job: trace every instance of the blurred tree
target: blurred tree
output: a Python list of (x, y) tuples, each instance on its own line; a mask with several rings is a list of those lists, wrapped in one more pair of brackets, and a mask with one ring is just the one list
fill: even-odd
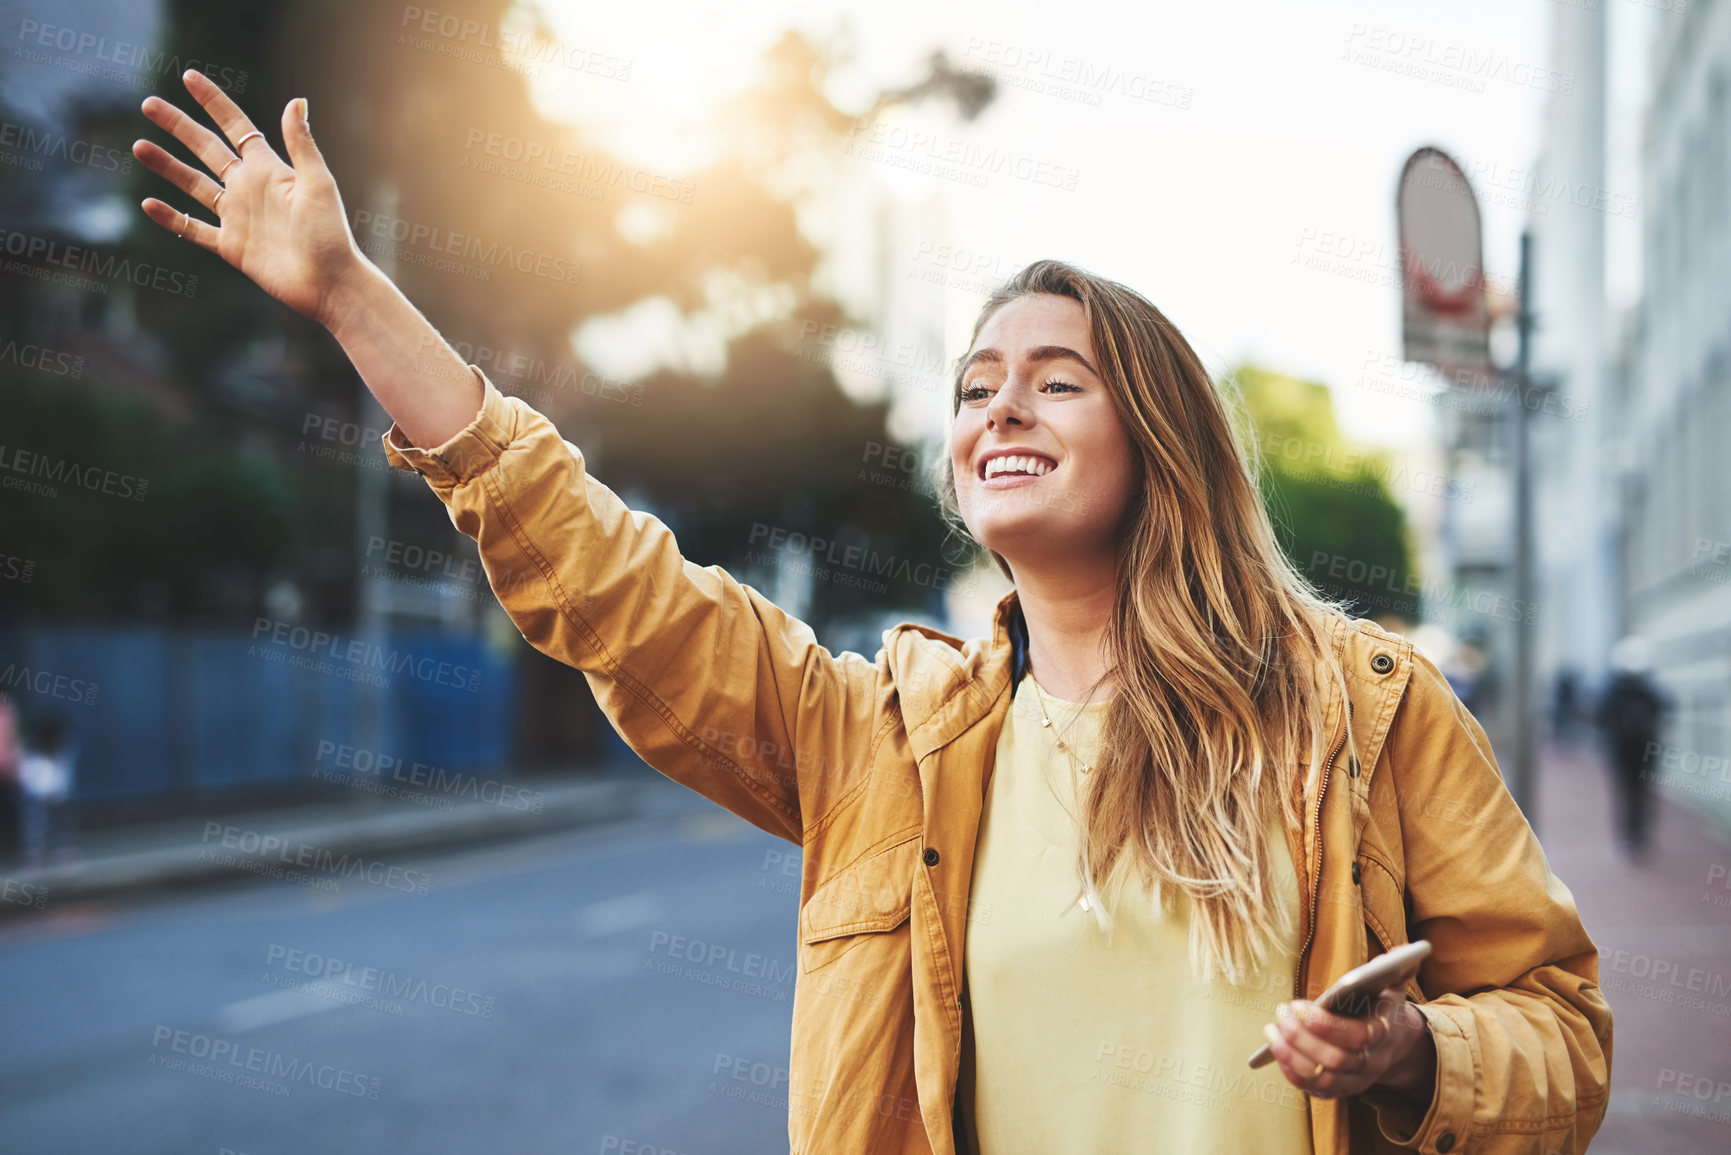
[(1339, 432), (1328, 387), (1244, 364), (1227, 377), (1243, 403), (1236, 409), (1240, 438), (1258, 461), (1258, 484), (1285, 554), (1329, 596), (1350, 599), (1359, 617), (1394, 613), (1410, 621), (1417, 619), (1417, 595), (1404, 592), (1411, 565), (1405, 513), (1389, 492), (1386, 480), (1394, 471), (1386, 453), (1353, 445)]
[[(563, 69), (538, 6), (506, 0), (447, 0), (438, 13), (487, 31), (484, 36), (424, 32), (403, 7), (338, 0), (164, 0), (159, 43), (182, 59), (218, 62), (234, 98), (280, 151), (280, 113), (291, 96), (308, 96), (311, 125), (340, 185), (356, 236), (431, 319), (505, 391), (520, 394), (590, 452), (600, 479), (667, 513), (694, 562), (739, 565), (761, 523), (936, 563), (945, 530), (921, 493), (859, 481), (855, 467), (866, 443), (885, 440), (885, 406), (854, 404), (825, 365), (788, 350), (799, 322), (854, 323), (811, 282), (821, 254), (798, 226), (801, 204), (832, 167), (838, 141), (864, 117), (903, 102), (943, 98), (970, 119), (992, 99), (992, 85), (933, 54), (922, 78), (878, 94), (862, 114), (836, 108), (825, 94), (830, 56), (791, 32), (766, 55), (752, 88), (716, 112), (717, 160), (680, 181), (636, 169), (539, 110), (526, 73)], [(138, 165), (114, 180), (132, 224), (115, 249), (124, 258), (198, 277), (196, 297), (127, 290), (102, 299), (65, 343), (91, 365), (80, 381), (5, 390), (6, 440), (117, 466), (152, 479), (149, 499), (132, 507), (87, 495), (22, 509), (8, 536), (47, 573), (83, 576), (6, 591), (22, 614), (37, 618), (156, 617), (183, 625), (240, 624), (270, 610), (267, 591), (292, 584), (307, 624), (342, 626), (355, 618), (363, 560), (356, 548), (357, 465), (314, 453), (323, 420), (347, 421), (338, 447), (357, 457), (383, 458), (358, 378), (327, 333), (261, 294), (218, 258), (178, 240), (135, 211), (146, 194), (186, 207), (187, 198)], [(640, 384), (641, 405), (621, 405), (572, 350), (577, 326), (655, 298), (690, 316), (762, 301), (754, 325), (730, 331), (726, 369), (711, 378), (663, 370)], [(529, 757), (570, 749), (570, 702), (588, 697), (581, 677), (524, 649), (522, 670)], [(392, 537), (461, 554), (472, 550), (415, 476), (391, 473), (388, 523)], [(887, 595), (823, 584), (805, 610), (816, 629), (867, 604), (931, 608), (933, 588), (893, 582)], [(186, 151), (144, 120), (132, 107), (101, 111), (103, 135), (148, 136), (186, 159)], [(171, 68), (156, 79), (155, 92), (209, 123)], [(572, 69), (572, 85), (611, 83)], [(550, 265), (576, 275), (536, 276)]]

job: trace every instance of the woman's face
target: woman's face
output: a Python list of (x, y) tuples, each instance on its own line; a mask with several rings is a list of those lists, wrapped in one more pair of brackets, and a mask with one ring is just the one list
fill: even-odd
[(1115, 553), (1114, 534), (1140, 483), (1138, 458), (1097, 369), (1098, 361), (1081, 303), (1067, 297), (1043, 293), (1019, 297), (1000, 307), (985, 323), (964, 364), (960, 388), (961, 402), (952, 427), (951, 456), (960, 511), (972, 535), (1017, 568), (1019, 564), (1081, 560)]

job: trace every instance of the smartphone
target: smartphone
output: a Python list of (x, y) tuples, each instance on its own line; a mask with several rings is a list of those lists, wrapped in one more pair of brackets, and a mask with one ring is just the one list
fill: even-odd
[[(1423, 939), (1392, 949), (1349, 971), (1327, 989), (1316, 1002), (1322, 1009), (1348, 1017), (1362, 1017), (1374, 1011), (1378, 994), (1384, 989), (1397, 983), (1403, 986), (1415, 976), (1422, 962), (1431, 952), (1431, 945)], [(1260, 1068), (1275, 1059), (1271, 1047), (1266, 1043), (1248, 1059), (1250, 1068)]]

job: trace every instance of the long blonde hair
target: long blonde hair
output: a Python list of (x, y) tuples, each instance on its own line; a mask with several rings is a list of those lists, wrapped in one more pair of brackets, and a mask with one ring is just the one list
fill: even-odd
[[(1289, 829), (1302, 829), (1300, 766), (1327, 757), (1325, 719), (1331, 693), (1344, 696), (1344, 674), (1325, 630), (1328, 614), (1350, 617), (1346, 604), (1327, 600), (1282, 553), (1255, 482), (1254, 461), (1237, 439), (1226, 405), (1190, 345), (1156, 307), (1133, 290), (1059, 261), (1042, 259), (1021, 270), (986, 300), (969, 346), (997, 308), (1027, 294), (1057, 294), (1080, 302), (1114, 407), (1141, 459), (1141, 484), (1121, 528), (1116, 597), (1107, 640), (1107, 675), (1118, 679), (1102, 726), (1100, 762), (1084, 793), (1078, 867), (1095, 916), (1109, 933), (1113, 919), (1102, 897), (1132, 868), (1148, 887), (1157, 917), (1177, 893), (1191, 901), (1190, 962), (1197, 975), (1239, 982), (1266, 964), (1279, 941), (1293, 932), (1293, 900), (1277, 888), (1267, 831), (1276, 814)], [(965, 536), (948, 453), (940, 455), (934, 480), (944, 520)], [(1001, 572), (1015, 580), (1006, 558), (990, 551)], [(952, 413), (959, 412), (960, 364)]]

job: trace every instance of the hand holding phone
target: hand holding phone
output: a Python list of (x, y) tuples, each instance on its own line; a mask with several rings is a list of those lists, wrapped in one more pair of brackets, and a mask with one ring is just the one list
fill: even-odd
[[(1421, 963), (1431, 952), (1431, 945), (1423, 939), (1395, 948), (1349, 971), (1327, 989), (1316, 1002), (1324, 1010), (1348, 1017), (1362, 1017), (1374, 1011), (1380, 991), (1392, 985), (1404, 985), (1416, 975)], [(1266, 1043), (1248, 1059), (1250, 1068), (1259, 1068), (1274, 1060), (1273, 1051)]]

